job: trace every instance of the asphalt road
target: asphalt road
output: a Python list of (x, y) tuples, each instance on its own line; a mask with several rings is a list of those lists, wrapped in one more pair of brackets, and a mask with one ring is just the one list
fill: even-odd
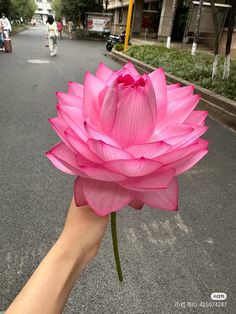
[[(81, 276), (70, 297), (64, 313), (108, 314), (112, 313), (141, 314), (214, 313), (235, 313), (235, 235), (236, 207), (235, 203), (236, 169), (236, 137), (233, 133), (213, 121), (208, 120), (209, 130), (206, 136), (210, 142), (210, 150), (206, 158), (190, 171), (180, 178), (180, 191), (179, 212), (173, 213), (156, 210), (147, 207), (140, 212), (127, 208), (118, 213), (118, 221), (120, 251), (124, 275), (124, 281), (121, 285), (117, 279), (112, 249), (110, 231), (107, 232), (98, 256)], [(73, 178), (58, 171), (48, 161), (43, 154), (59, 140), (48, 124), (47, 119), (55, 115), (55, 91), (66, 90), (67, 82), (71, 80), (82, 82), (83, 76), (86, 70), (94, 72), (100, 60), (115, 69), (120, 66), (104, 55), (104, 42), (70, 40), (66, 38), (60, 41), (58, 57), (54, 58), (48, 57), (48, 49), (44, 47), (45, 40), (42, 28), (36, 27), (23, 32), (13, 38), (13, 54), (0, 54), (0, 173), (0, 308), (5, 309), (59, 235), (72, 194)], [(212, 292), (227, 292), (227, 306), (209, 308), (211, 300), (210, 296)], [(26, 62), (33, 59), (50, 60), (49, 64), (33, 64)]]

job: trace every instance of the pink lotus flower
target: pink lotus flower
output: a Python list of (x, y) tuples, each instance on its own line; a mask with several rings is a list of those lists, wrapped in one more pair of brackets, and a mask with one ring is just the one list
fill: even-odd
[(148, 75), (141, 76), (131, 63), (127, 63), (120, 71), (112, 71), (103, 64), (99, 65), (95, 76), (88, 72), (85, 74), (84, 85), (69, 81), (68, 93), (57, 92), (57, 107), (58, 117), (49, 120), (52, 126), (62, 141), (47, 152), (47, 156), (56, 167), (66, 173), (77, 176), (74, 188), (75, 201), (78, 206), (88, 204), (99, 215), (105, 215), (120, 209), (128, 204), (137, 209), (141, 209), (144, 203), (154, 207), (166, 210), (176, 210), (178, 206), (178, 189), (177, 176), (183, 173), (195, 165), (207, 152), (208, 141), (198, 138), (208, 129), (204, 124), (207, 111), (193, 111), (199, 101), (199, 96), (193, 94), (193, 86), (181, 87), (177, 84), (167, 85), (163, 69), (158, 69)]

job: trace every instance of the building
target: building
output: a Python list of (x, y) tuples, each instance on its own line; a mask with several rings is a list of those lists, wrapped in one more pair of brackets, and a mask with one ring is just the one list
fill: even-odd
[(37, 22), (43, 22), (45, 25), (47, 18), (48, 14), (50, 14), (52, 13), (52, 9), (51, 4), (52, 4), (52, 0), (35, 0), (37, 7), (33, 18), (36, 19)]
[[(134, 0), (134, 4), (132, 20), (132, 35), (146, 39), (154, 39), (165, 42), (169, 36), (170, 26), (170, 22), (172, 14), (172, 10), (173, 0)], [(173, 30), (171, 36), (173, 41), (177, 41), (182, 42), (185, 34), (190, 41), (194, 31), (196, 11), (198, 1), (188, 0), (179, 0), (174, 22)], [(117, 33), (117, 34), (125, 30), (128, 11), (129, 0), (109, 0), (108, 11), (113, 14), (112, 32)], [(200, 28), (201, 37), (200, 41), (204, 44), (212, 48), (214, 40), (212, 40), (213, 26), (212, 15), (209, 1), (204, 1), (204, 5)], [(227, 12), (229, 6), (227, 0), (217, 0), (217, 6), (220, 29), (220, 51), (224, 51), (227, 29)], [(236, 56), (236, 30), (234, 33), (232, 45), (232, 53)]]

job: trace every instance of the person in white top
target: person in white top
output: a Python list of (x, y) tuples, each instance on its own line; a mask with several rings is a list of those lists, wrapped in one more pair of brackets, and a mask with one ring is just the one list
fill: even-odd
[(52, 15), (49, 15), (48, 18), (46, 25), (46, 34), (47, 36), (50, 53), (50, 56), (56, 56), (57, 54), (57, 44), (58, 32), (57, 25)]
[(9, 36), (11, 31), (12, 31), (11, 23), (10, 22), (7, 17), (6, 17), (4, 13), (2, 13), (2, 17), (0, 21), (3, 26), (4, 30), (4, 32), (7, 32), (7, 36)]

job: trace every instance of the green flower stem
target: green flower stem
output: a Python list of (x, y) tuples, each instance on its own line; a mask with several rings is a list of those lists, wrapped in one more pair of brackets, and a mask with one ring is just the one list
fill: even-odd
[(116, 264), (118, 276), (119, 277), (119, 281), (121, 282), (123, 281), (123, 277), (121, 267), (119, 254), (118, 245), (117, 237), (116, 222), (116, 212), (112, 212), (111, 215), (111, 227), (112, 235), (113, 247)]

